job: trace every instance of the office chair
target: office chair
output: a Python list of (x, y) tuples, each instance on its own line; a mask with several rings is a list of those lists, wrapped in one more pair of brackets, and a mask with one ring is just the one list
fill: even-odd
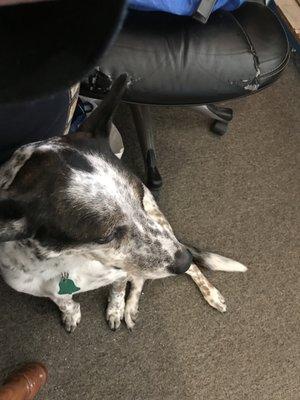
[(257, 3), (247, 3), (233, 12), (219, 11), (211, 15), (207, 23), (203, 24), (198, 20), (191, 17), (179, 17), (172, 14), (130, 11), (122, 29), (114, 44), (103, 57), (100, 64), (89, 77), (82, 82), (81, 94), (99, 99), (108, 91), (114, 79), (122, 73), (126, 72), (130, 79), (130, 84), (122, 101), (130, 104), (143, 155), (148, 188), (156, 190), (162, 186), (162, 179), (157, 166), (150, 110), (150, 105), (189, 106), (213, 118), (211, 129), (214, 133), (222, 135), (227, 131), (229, 123), (233, 117), (232, 109), (218, 106), (213, 103), (254, 94), (271, 84), (278, 78), (288, 63), (289, 55), (289, 47), (285, 31), (275, 14), (267, 6)]

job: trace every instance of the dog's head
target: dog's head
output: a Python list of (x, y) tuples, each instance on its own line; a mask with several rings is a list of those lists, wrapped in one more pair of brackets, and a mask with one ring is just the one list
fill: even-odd
[(187, 271), (192, 258), (189, 253), (176, 239), (170, 227), (160, 212), (151, 194), (138, 178), (125, 169), (111, 151), (108, 140), (112, 117), (126, 87), (126, 76), (122, 76), (117, 79), (109, 94), (94, 113), (89, 117), (76, 134), (31, 144), (18, 149), (9, 161), (0, 169), (0, 241), (22, 240), (27, 246), (35, 246), (36, 257), (56, 257), (63, 253), (81, 252), (100, 261), (107, 267), (124, 269), (128, 274), (137, 274), (147, 278), (158, 278)]

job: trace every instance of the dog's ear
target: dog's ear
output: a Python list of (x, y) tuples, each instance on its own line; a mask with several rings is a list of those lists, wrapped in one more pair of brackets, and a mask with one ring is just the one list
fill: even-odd
[(101, 103), (96, 109), (83, 123), (80, 127), (79, 131), (92, 133), (94, 137), (99, 136), (106, 137), (108, 138), (110, 131), (111, 124), (113, 116), (117, 108), (121, 101), (123, 95), (127, 87), (128, 79), (127, 74), (122, 74), (115, 80), (108, 95), (104, 99)]
[(0, 190), (0, 242), (4, 242), (8, 241), (24, 239), (30, 236), (29, 233), (28, 225), (21, 206), (15, 201), (7, 196), (4, 192)]

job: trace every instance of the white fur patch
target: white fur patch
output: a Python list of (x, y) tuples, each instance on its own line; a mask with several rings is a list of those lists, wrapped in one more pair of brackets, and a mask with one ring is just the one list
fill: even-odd
[(5, 237), (7, 235), (10, 237), (21, 233), (25, 231), (27, 228), (27, 222), (25, 218), (22, 218), (18, 220), (13, 220), (12, 222), (8, 222), (4, 225), (0, 227), (0, 233), (2, 237)]
[(37, 259), (32, 249), (17, 242), (0, 243), (1, 258), (0, 263), (0, 267), (4, 280), (17, 291), (23, 292), (37, 296), (46, 297), (58, 297), (59, 283), (63, 274), (67, 274), (75, 283), (80, 289), (77, 293), (93, 290), (111, 283), (118, 279), (125, 278), (126, 274), (124, 271), (113, 268), (105, 267), (102, 263), (82, 254), (77, 254), (63, 255), (53, 258), (42, 260)]
[(226, 305), (225, 300), (219, 291), (213, 286), (210, 283), (207, 279), (194, 263), (192, 264), (189, 269), (186, 273), (191, 276), (194, 281), (200, 290), (203, 296), (208, 303), (210, 305), (222, 313), (226, 311)]
[(94, 169), (93, 173), (78, 170), (74, 170), (70, 179), (70, 183), (67, 189), (68, 193), (76, 200), (80, 200), (89, 204), (93, 204), (100, 194), (105, 193), (105, 195), (111, 197), (121, 203), (122, 199), (120, 190), (122, 186), (120, 174), (118, 174), (116, 170), (108, 162), (101, 158), (93, 155), (86, 155), (86, 157)]
[(52, 150), (58, 147), (56, 143), (60, 138), (52, 138), (47, 141), (42, 141), (28, 144), (23, 146), (19, 148), (15, 151), (10, 159), (0, 167), (0, 188), (7, 190), (10, 186), (14, 180), (17, 174), (27, 161), (37, 149), (40, 151)]
[[(108, 211), (111, 207), (114, 211), (116, 205), (119, 206), (123, 214), (127, 216), (131, 221), (134, 221), (136, 227), (143, 233), (144, 227), (136, 217), (137, 205), (137, 199), (133, 190), (128, 184), (128, 180), (119, 173), (121, 172), (111, 164), (99, 156), (91, 154), (85, 155), (94, 170), (92, 173), (73, 169), (69, 184), (66, 190), (71, 199), (78, 204), (81, 203), (87, 207), (91, 207), (96, 211), (98, 206), (101, 213), (104, 204)], [(98, 201), (102, 198), (102, 202)]]
[(205, 266), (210, 269), (215, 271), (236, 272), (245, 272), (247, 271), (247, 267), (242, 264), (238, 262), (220, 255), (212, 253), (204, 253), (200, 255), (203, 257), (203, 258), (205, 262)]

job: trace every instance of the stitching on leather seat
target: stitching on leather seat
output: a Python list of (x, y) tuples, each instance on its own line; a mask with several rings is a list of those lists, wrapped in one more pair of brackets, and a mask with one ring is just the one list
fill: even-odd
[[(259, 78), (264, 78), (269, 75), (272, 76), (273, 72), (277, 71), (280, 72), (282, 66), (285, 66), (288, 60), (289, 60), (290, 52), (290, 48), (286, 33), (283, 27), (281, 22), (273, 10), (269, 9), (269, 12), (271, 12), (281, 26), (282, 28), (283, 33), (284, 31), (287, 47), (286, 45), (287, 49), (285, 56), (278, 66), (269, 71), (261, 74), (260, 74)], [(233, 18), (236, 22), (244, 34), (249, 44), (251, 43), (251, 44), (254, 50), (254, 47), (251, 40), (249, 36), (241, 24), (238, 20), (233, 14), (229, 13)], [(256, 56), (257, 56), (258, 61), (259, 59), (257, 55), (255, 51)]]
[(260, 85), (258, 79), (259, 78), (261, 74), (260, 69), (260, 62), (257, 54), (253, 44), (248, 34), (244, 28), (241, 24), (233, 14), (229, 12), (227, 12), (230, 16), (235, 22), (240, 29), (244, 36), (246, 40), (253, 58), (254, 67), (256, 71), (256, 74), (252, 81), (248, 82), (244, 87), (245, 90), (256, 90), (258, 89)]

